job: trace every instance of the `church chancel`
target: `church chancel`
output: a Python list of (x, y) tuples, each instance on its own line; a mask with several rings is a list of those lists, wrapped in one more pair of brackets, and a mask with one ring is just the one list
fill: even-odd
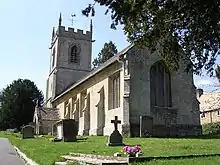
[(170, 73), (159, 54), (150, 52), (147, 48), (139, 48), (132, 44), (94, 70), (91, 69), (92, 36), (93, 30), (92, 21), (89, 31), (83, 32), (83, 30), (62, 27), (62, 19), (60, 16), (58, 28), (52, 32), (50, 73), (47, 82), (47, 87), (45, 107), (54, 108), (58, 110), (61, 119), (74, 119), (78, 124), (78, 135), (109, 135), (115, 130), (111, 121), (116, 115), (122, 124), (117, 124), (117, 130), (124, 136), (140, 136), (140, 116), (147, 116), (142, 119), (151, 121), (142, 121), (142, 123), (151, 123), (141, 129), (146, 128), (143, 132), (147, 132), (153, 136), (173, 136), (200, 135), (201, 133), (199, 106), (196, 96), (196, 89), (193, 83), (193, 74), (184, 72), (186, 64), (180, 62), (180, 67), (178, 71)]

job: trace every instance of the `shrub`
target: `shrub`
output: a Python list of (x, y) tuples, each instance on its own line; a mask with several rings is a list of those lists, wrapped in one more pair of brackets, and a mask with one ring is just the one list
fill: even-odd
[(220, 122), (216, 122), (218, 123), (213, 123), (203, 124), (202, 127), (203, 135), (216, 135), (220, 134)]

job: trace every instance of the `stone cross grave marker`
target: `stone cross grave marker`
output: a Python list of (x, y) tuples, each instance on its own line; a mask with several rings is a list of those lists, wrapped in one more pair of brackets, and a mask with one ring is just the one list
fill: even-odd
[(118, 120), (118, 116), (115, 116), (115, 120), (110, 120), (112, 121), (110, 122), (114, 124), (114, 129), (113, 133), (109, 136), (107, 145), (110, 146), (124, 146), (123, 142), (123, 138), (122, 136), (118, 130), (118, 124), (121, 124), (121, 122), (122, 121)]
[(122, 121), (118, 120), (118, 116), (115, 116), (115, 119), (110, 121), (112, 122), (110, 123), (113, 123), (116, 131), (117, 129), (118, 131), (118, 124), (121, 124), (121, 122)]
[(27, 125), (23, 127), (22, 130), (22, 137), (23, 139), (30, 138), (34, 138), (34, 129), (31, 125)]

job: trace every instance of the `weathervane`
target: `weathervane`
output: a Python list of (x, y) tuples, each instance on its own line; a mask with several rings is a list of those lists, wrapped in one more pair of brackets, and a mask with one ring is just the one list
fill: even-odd
[(72, 16), (71, 21), (71, 25), (73, 28), (73, 24), (75, 20), (74, 21), (74, 17), (76, 17), (76, 14), (71, 14), (71, 18)]

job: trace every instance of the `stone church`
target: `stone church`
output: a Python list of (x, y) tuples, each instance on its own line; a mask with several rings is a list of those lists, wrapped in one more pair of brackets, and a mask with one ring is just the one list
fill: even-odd
[(95, 69), (91, 69), (92, 45), (93, 40), (92, 37), (93, 27), (91, 21), (90, 30), (84, 33), (83, 30), (70, 28), (66, 29), (62, 24), (62, 19), (60, 16), (57, 30), (53, 29), (51, 47), (51, 59), (49, 76), (47, 80), (46, 100), (44, 107), (48, 109), (54, 109), (59, 112), (60, 119), (75, 119), (78, 123), (79, 135), (109, 135), (113, 132), (114, 127), (111, 121), (116, 115), (121, 122), (118, 129), (124, 136), (140, 136), (140, 128), (144, 128), (144, 132), (153, 136), (161, 136), (172, 137), (170, 136), (200, 135), (201, 131), (199, 105), (196, 95), (196, 88), (193, 81), (193, 74), (184, 72), (185, 64), (181, 61), (179, 70), (171, 73), (167, 68), (160, 56), (156, 52), (152, 53), (147, 49), (141, 49), (133, 45), (127, 47), (119, 53)]

